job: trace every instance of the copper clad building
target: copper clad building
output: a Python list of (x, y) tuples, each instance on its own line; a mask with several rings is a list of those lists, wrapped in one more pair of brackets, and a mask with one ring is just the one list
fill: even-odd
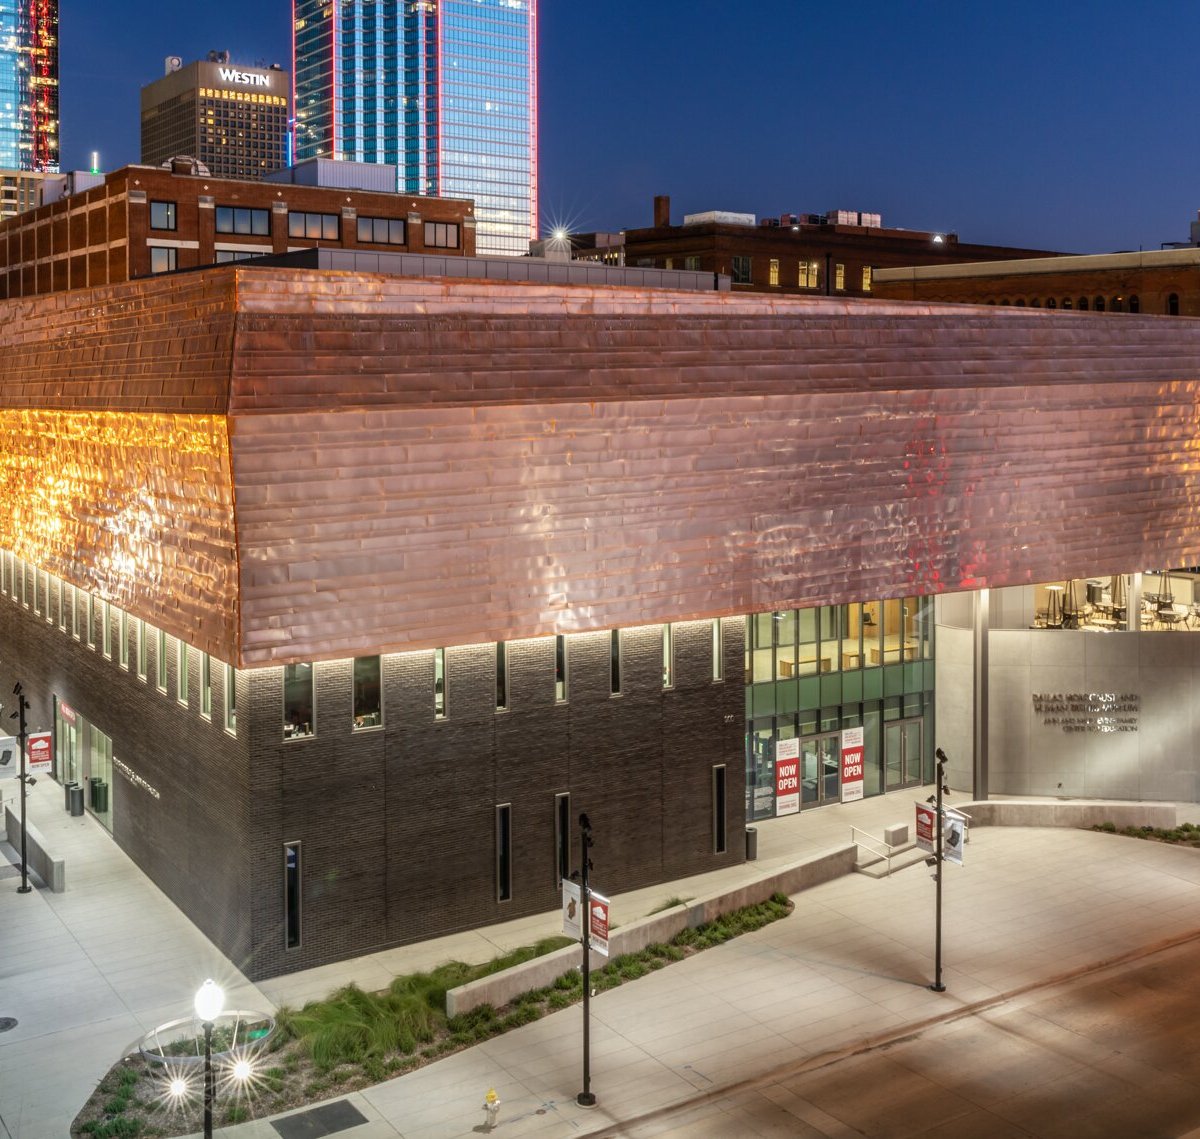
[(840, 732), (864, 731), (867, 795), (926, 779), (944, 692), (955, 731), (971, 686), (944, 674), (933, 596), (1196, 562), (1200, 508), (1194, 424), (1200, 387), (1200, 324), (1171, 321), (619, 287), (542, 285), (236, 266), (6, 302), (0, 334), (0, 681), (22, 680), (40, 725), (53, 728), (57, 779), (82, 783), (80, 804), (250, 976), (264, 976), (554, 907), (580, 809), (596, 826), (595, 881), (613, 893), (741, 861), (745, 822), (784, 813), (774, 780), (778, 744), (799, 738), (802, 810), (839, 799)]

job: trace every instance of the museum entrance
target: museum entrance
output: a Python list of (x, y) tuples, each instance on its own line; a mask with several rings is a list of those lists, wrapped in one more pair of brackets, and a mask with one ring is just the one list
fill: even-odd
[(884, 754), (887, 791), (920, 784), (922, 780), (922, 738), (923, 722), (921, 717), (884, 723)]

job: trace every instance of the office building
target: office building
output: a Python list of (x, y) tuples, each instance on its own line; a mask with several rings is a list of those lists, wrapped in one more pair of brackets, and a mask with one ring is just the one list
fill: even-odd
[(131, 280), (152, 275), (318, 247), (368, 251), (431, 252), (450, 257), (473, 257), (475, 234), (471, 202), (444, 198), (399, 197), (393, 193), (353, 191), (319, 186), (216, 178), (193, 159), (178, 159), (167, 167), (129, 166), (107, 175), (73, 174), (61, 177), (63, 194), (39, 208), (0, 222), (0, 297), (8, 299)]
[(731, 276), (733, 291), (854, 297), (872, 296), (874, 272), (885, 267), (1055, 255), (1049, 252), (962, 242), (956, 233), (884, 227), (880, 214), (840, 209), (818, 214), (787, 214), (759, 219), (756, 215), (717, 210), (685, 215), (679, 225), (671, 225), (670, 197), (655, 197), (653, 226), (612, 233), (570, 234), (573, 258), (607, 264), (703, 271)]
[(0, 221), (38, 207), (58, 193), (58, 184), (65, 176), (57, 174), (48, 174), (12, 169), (0, 169)]
[[(1200, 519), (1194, 476), (1200, 383), (1200, 322), (1133, 315), (1080, 319), (1075, 313), (738, 293), (640, 285), (602, 266), (464, 259), (467, 280), (389, 275), (389, 254), (327, 250), (305, 268), (232, 265), (4, 303), (0, 350), (0, 688), (23, 682), (32, 727), (52, 730), (56, 776), (155, 882), (247, 973), (258, 978), (556, 907), (585, 810), (594, 824), (593, 883), (610, 894), (740, 862), (746, 824), (928, 780), (935, 741), (953, 757), (955, 786), (998, 792), (1197, 800), (1200, 723), (1189, 711), (1199, 677), (1195, 576), (1143, 570), (1196, 565)], [(494, 278), (517, 264), (565, 283)]]
[(287, 165), (291, 99), (290, 75), (277, 65), (265, 68), (231, 64), (228, 52), (210, 52), (207, 60), (183, 64), (179, 57), (167, 57), (164, 76), (141, 89), (141, 163), (153, 166), (183, 155), (198, 160), (216, 178), (257, 179)]
[(20, 4), (7, 0), (0, 4), (0, 168), (53, 174), (59, 170), (59, 103), (58, 0), (29, 0)]
[(322, 0), (294, 0), (295, 160), (318, 158), (385, 164), (392, 168), (398, 193), (473, 199), (479, 225), (478, 250), (481, 254), (524, 255), (537, 231), (537, 0), (442, 0), (438, 3), (386, 0), (380, 4), (356, 0), (332, 5)]

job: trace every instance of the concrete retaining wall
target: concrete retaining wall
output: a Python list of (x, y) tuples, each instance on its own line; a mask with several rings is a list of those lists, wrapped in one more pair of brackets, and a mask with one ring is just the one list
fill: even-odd
[(962, 804), (954, 803), (948, 805), (967, 814), (974, 826), (988, 825), (1037, 827), (1060, 826), (1085, 828), (1111, 821), (1119, 828), (1129, 826), (1150, 826), (1166, 829), (1174, 828), (1178, 822), (1175, 803), (1115, 801), (1015, 801), (989, 800)]
[[(52, 892), (60, 893), (65, 891), (65, 859), (52, 857), (48, 851), (44, 839), (32, 824), (26, 826), (26, 840), (28, 868), (41, 879)], [(6, 840), (20, 855), (21, 843), (21, 831), (20, 816), (7, 804), (4, 811)]]
[[(693, 928), (739, 908), (762, 902), (778, 891), (789, 896), (853, 871), (857, 847), (848, 845), (803, 862), (793, 864), (773, 874), (733, 889), (719, 891), (620, 926), (610, 934), (610, 957), (615, 957), (670, 940), (687, 928)], [(483, 1004), (503, 1006), (523, 993), (551, 985), (556, 978), (579, 964), (580, 947), (573, 945), (446, 992), (446, 1011), (449, 1016), (460, 1015)], [(608, 959), (592, 951), (591, 968), (602, 968)]]

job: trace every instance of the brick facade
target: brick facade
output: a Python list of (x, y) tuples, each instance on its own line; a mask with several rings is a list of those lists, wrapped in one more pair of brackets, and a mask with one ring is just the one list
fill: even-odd
[[(179, 172), (150, 166), (127, 166), (107, 176), (104, 183), (0, 222), (0, 300), (114, 283), (153, 276), (152, 249), (173, 251), (175, 269), (189, 269), (216, 263), (221, 255), (279, 254), (312, 247), (475, 256), (474, 204), (464, 199), (430, 198), (349, 189), (215, 178), (179, 167)], [(217, 233), (217, 211), (222, 207), (269, 211), (269, 234)], [(404, 243), (359, 242), (358, 217), (404, 221)], [(288, 217), (301, 213), (333, 215), (337, 220), (337, 237), (315, 238), (291, 234)], [(426, 244), (426, 223), (450, 223), (457, 245)], [(150, 206), (157, 201), (174, 206), (173, 226), (153, 228)], [(444, 228), (436, 233), (437, 240), (450, 240)]]
[[(224, 669), (213, 662), (211, 721), (200, 716), (200, 653), (189, 652), (189, 705), (178, 703), (175, 652), (167, 651), (167, 692), (157, 689), (157, 637), (149, 636), (147, 680), (137, 679), (134, 623), (130, 622), (130, 669), (103, 657), (98, 630), (94, 648), (6, 596), (0, 599), (0, 683), (21, 681), (31, 700), (30, 728), (51, 726), (56, 696), (112, 738), (113, 754), (159, 793), (158, 798), (115, 772), (113, 779), (113, 837), (158, 886), (252, 978), (267, 977), (556, 907), (555, 795), (570, 793), (570, 865), (578, 865), (578, 813), (588, 811), (595, 829), (594, 881), (611, 894), (739, 862), (743, 859), (743, 621), (723, 621), (723, 681), (713, 682), (710, 622), (674, 625), (673, 687), (663, 689), (661, 625), (623, 631), (620, 695), (612, 695), (607, 631), (568, 637), (568, 699), (555, 701), (554, 638), (513, 642), (508, 647), (508, 709), (497, 712), (494, 644), (447, 649), (447, 716), (434, 718), (432, 652), (416, 652), (383, 657), (384, 723), (379, 729), (352, 730), (350, 660), (322, 662), (315, 667), (315, 736), (283, 740), (281, 668), (239, 672), (238, 736), (223, 730)], [(284, 944), (283, 846), (299, 841), (303, 852), (302, 943), (289, 951)], [(512, 810), (512, 898), (497, 901), (495, 818), (499, 803)], [(713, 853), (712, 765), (726, 764), (726, 850)]]

